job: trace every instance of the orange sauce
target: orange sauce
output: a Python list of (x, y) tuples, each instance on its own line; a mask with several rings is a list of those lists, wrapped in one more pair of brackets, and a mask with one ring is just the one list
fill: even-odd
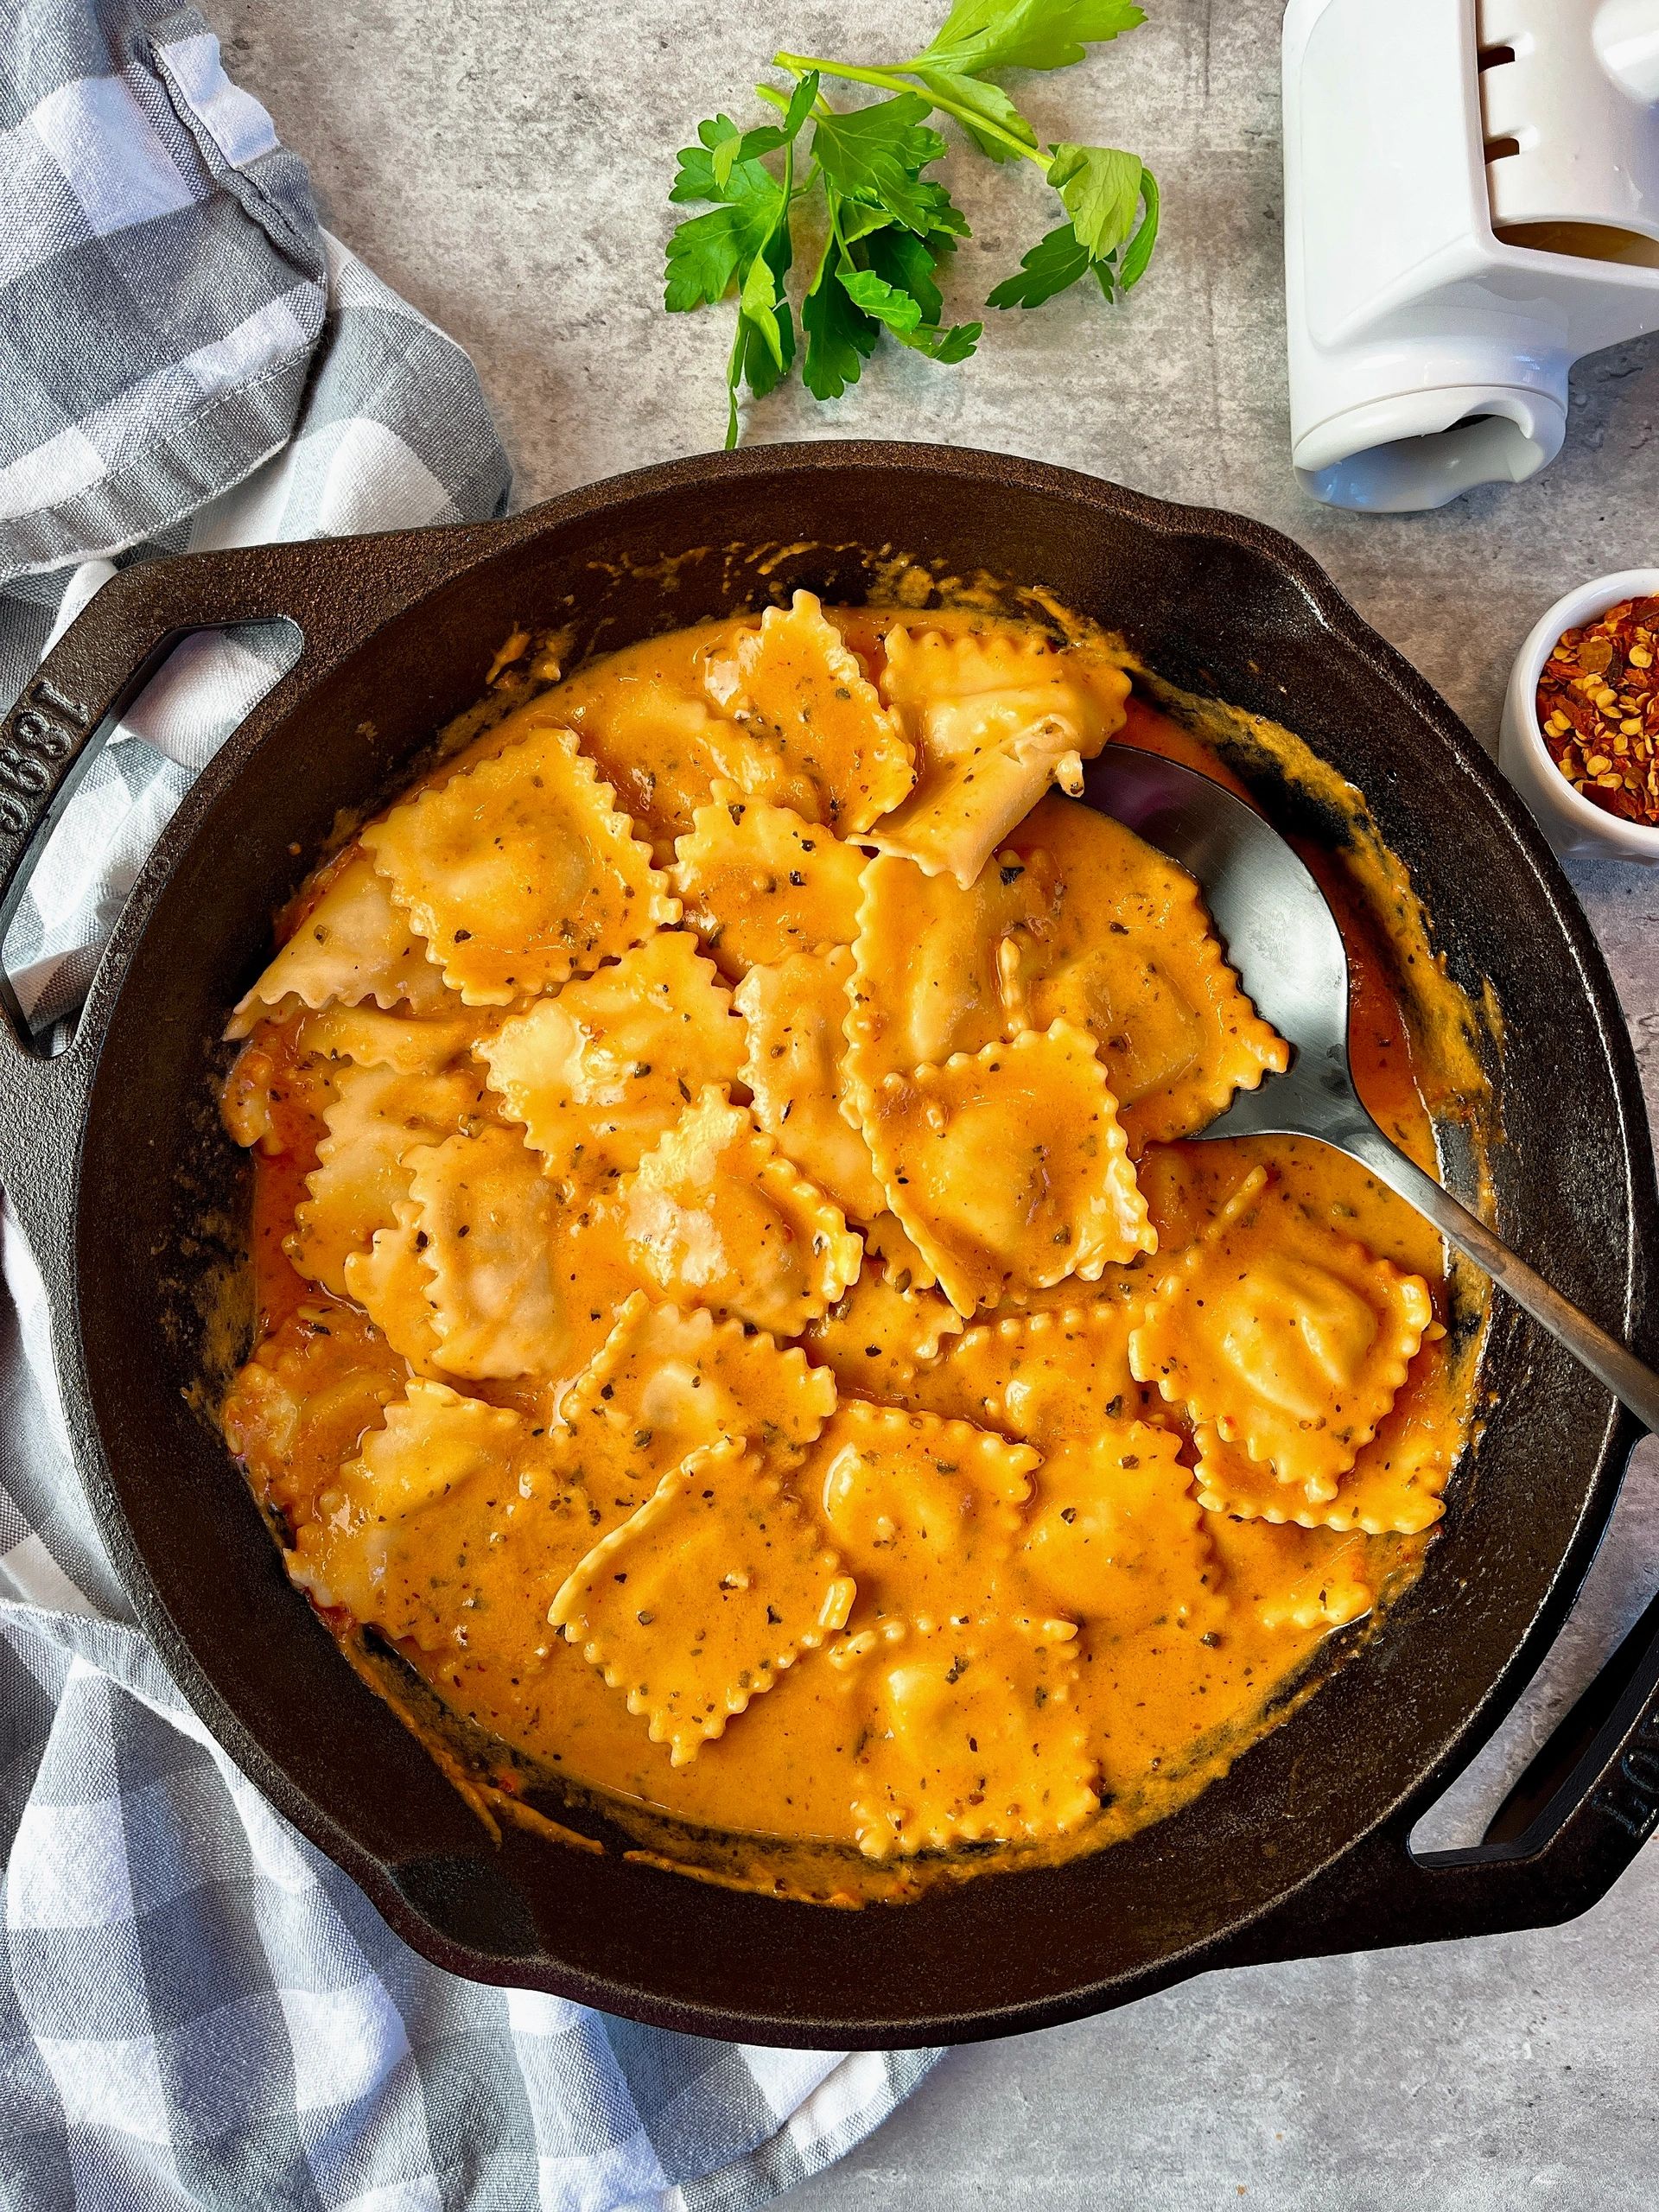
[[(830, 1666), (795, 1666), (689, 1764), (676, 1766), (577, 1647), (547, 1631), (545, 1594), (490, 1586), (490, 1630), (439, 1647), (405, 1639), (400, 1656), (480, 1740), (511, 1747), (497, 1777), (515, 1791), (539, 1775), (574, 1785), (652, 1847), (725, 1878), (847, 1900), (907, 1894), (932, 1873), (966, 1872), (964, 1863), (874, 1866), (857, 1853), (848, 1795), (855, 1718)], [(1054, 1851), (1098, 1848), (1172, 1811), (1249, 1745), (1339, 1620), (1378, 1605), (1421, 1557), (1427, 1536), (1271, 1525), (1205, 1513), (1220, 1611), (1112, 1630), (1086, 1625), (1078, 1637), (1077, 1708), (1101, 1776), (1101, 1811)], [(267, 1147), (256, 1151), (251, 1260), (259, 1362), (267, 1373), (302, 1375), (306, 1411), (296, 1433), (291, 1391), (238, 1385), (226, 1426), (257, 1489), (291, 1527), (378, 1423), (404, 1370), (354, 1308), (300, 1275), (284, 1249), (321, 1132), (327, 1073), (305, 1060), (297, 1019), (265, 1023), (253, 1041), (270, 1065), (256, 1071), (268, 1118)], [(1428, 1224), (1355, 1162), (1306, 1139), (1266, 1138), (1149, 1145), (1139, 1173), (1164, 1251), (1176, 1250), (1211, 1221), (1256, 1164), (1285, 1176), (1318, 1217), (1428, 1282), (1441, 1319), (1447, 1318), (1443, 1249)], [(1313, 850), (1306, 855), (1335, 907), (1351, 959), (1352, 1059), (1360, 1094), (1388, 1133), (1431, 1171), (1435, 1151), (1424, 1078), (1376, 926), (1339, 859)], [(1468, 1430), (1467, 1376), (1445, 1339), (1423, 1344), (1408, 1383), (1409, 1409), (1425, 1428), (1456, 1440)], [(1159, 752), (1243, 789), (1213, 750), (1176, 721), (1135, 697), (1118, 741)], [(709, 628), (654, 640), (583, 675), (588, 695), (612, 672), (678, 681), (710, 637)], [(880, 622), (865, 612), (837, 619), (867, 665), (880, 657)], [(534, 1412), (533, 1390), (482, 1383), (474, 1395)], [(1321, 1593), (1352, 1587), (1360, 1598), (1321, 1610)]]

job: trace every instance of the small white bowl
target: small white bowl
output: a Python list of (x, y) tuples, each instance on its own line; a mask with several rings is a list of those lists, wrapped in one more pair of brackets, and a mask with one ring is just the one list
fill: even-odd
[(1516, 659), (1503, 704), (1498, 763), (1530, 808), (1549, 842), (1560, 855), (1588, 855), (1659, 865), (1659, 829), (1625, 820), (1607, 812), (1577, 792), (1558, 768), (1539, 725), (1536, 712), (1536, 688), (1546, 661), (1563, 631), (1592, 621), (1623, 600), (1659, 594), (1659, 567), (1622, 571), (1587, 582), (1558, 601), (1533, 627)]

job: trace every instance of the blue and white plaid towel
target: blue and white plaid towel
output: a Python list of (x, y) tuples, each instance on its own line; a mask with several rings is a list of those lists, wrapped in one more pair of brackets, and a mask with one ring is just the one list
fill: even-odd
[[(823, 2166), (886, 2118), (933, 2056), (773, 2052), (646, 2031), (542, 1996), (481, 1988), (440, 1973), (405, 1948), (347, 1879), (276, 1816), (207, 1736), (138, 1630), (88, 1520), (54, 1400), (39, 1274), (8, 1217), (0, 1330), (0, 1838), (6, 1856), (0, 1980), (0, 2200), (16, 2212), (281, 2207), (290, 2212), (451, 2212), (465, 2208), (753, 2207)], [(119, 563), (184, 549), (486, 517), (505, 505), (509, 474), (468, 361), (320, 228), (303, 165), (278, 145), (265, 111), (229, 82), (200, 17), (146, 0), (0, 0), (0, 707), (13, 698), (43, 649)], [(15, 923), (5, 958), (39, 1024), (72, 1014), (136, 868), (192, 778), (280, 671), (265, 632), (188, 640), (146, 691), (84, 783)]]

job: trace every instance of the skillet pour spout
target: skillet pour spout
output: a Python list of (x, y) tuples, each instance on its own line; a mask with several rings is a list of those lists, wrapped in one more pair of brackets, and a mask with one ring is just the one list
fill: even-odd
[[(1474, 1851), (1414, 1855), (1415, 1819), (1502, 1719), (1565, 1618), (1609, 1515), (1637, 1427), (1608, 1394), (1513, 1307), (1497, 1312), (1481, 1356), (1486, 1410), (1420, 1575), (1322, 1687), (1175, 1816), (1094, 1856), (941, 1888), (907, 1906), (838, 1913), (696, 1882), (509, 1830), (494, 1844), (388, 1706), (353, 1675), (287, 1578), (251, 1493), (198, 1403), (239, 1352), (234, 1316), (201, 1288), (245, 1235), (246, 1185), (214, 1109), (222, 1019), (263, 962), (275, 912), (335, 823), (391, 793), (440, 728), (477, 699), (509, 629), (570, 626), (575, 657), (808, 588), (831, 601), (871, 598), (906, 556), (909, 578), (988, 574), (1033, 588), (1122, 635), (1141, 665), (1176, 689), (1286, 723), (1366, 797), (1379, 834), (1423, 898), (1451, 977), (1476, 997), (1489, 977), (1503, 1005), (1504, 1141), (1491, 1160), (1497, 1227), (1520, 1249), (1550, 1254), (1564, 1293), (1649, 1360), (1659, 1347), (1659, 1200), (1634, 1057), (1605, 965), (1554, 859), (1465, 729), (1296, 547), (1259, 525), (1013, 458), (923, 446), (823, 442), (682, 461), (612, 480), (497, 524), (184, 557), (118, 574), (55, 646), (0, 737), (0, 912), (14, 909), (33, 854), (99, 741), (171, 643), (196, 627), (284, 620), (302, 633), (300, 658), (206, 770), (163, 834), (121, 914), (71, 1049), (50, 1061), (35, 1054), (12, 997), (0, 1022), (0, 1175), (46, 1274), (61, 1389), (79, 1466), (111, 1557), (181, 1687), (229, 1754), (423, 1954), (449, 1970), (711, 2036), (830, 2048), (936, 2044), (1038, 2028), (1227, 1964), (1516, 1928), (1571, 1916), (1603, 1896), (1659, 1819), (1659, 1606), (1649, 1611)], [(1312, 827), (1305, 796), (1256, 764), (1255, 794), (1280, 826)]]

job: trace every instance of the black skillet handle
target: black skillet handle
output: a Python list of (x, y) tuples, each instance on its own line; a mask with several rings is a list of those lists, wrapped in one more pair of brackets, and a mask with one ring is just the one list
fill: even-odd
[[(489, 526), (264, 546), (153, 562), (118, 572), (94, 596), (46, 658), (0, 728), (0, 941), (3, 940), (44, 841), (102, 742), (172, 647), (191, 631), (283, 620), (301, 632), (301, 654), (260, 711), (298, 695), (382, 624), (447, 576)], [(94, 1051), (79, 1032), (67, 1051), (49, 1058), (37, 1049), (10, 979), (0, 973), (0, 1179), (29, 1227), (49, 1229), (63, 1220)]]
[(1590, 1909), (1611, 1889), (1659, 1824), (1659, 1599), (1656, 1599), (1530, 1764), (1477, 1847), (1414, 1854), (1408, 1838), (1424, 1806), (1383, 1827), (1253, 1928), (1226, 1945), (1223, 1964), (1245, 1964), (1557, 1925)]

